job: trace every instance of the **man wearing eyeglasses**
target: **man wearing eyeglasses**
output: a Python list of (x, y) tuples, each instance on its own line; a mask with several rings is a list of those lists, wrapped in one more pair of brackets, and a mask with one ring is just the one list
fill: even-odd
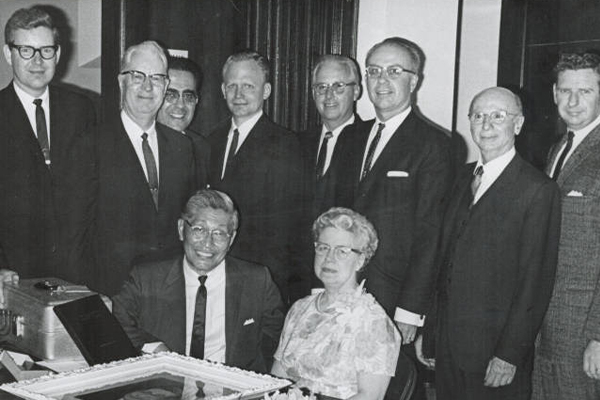
[(270, 70), (268, 59), (256, 52), (247, 50), (229, 56), (222, 69), (222, 93), (232, 116), (217, 127), (208, 138), (211, 148), (210, 187), (229, 194), (238, 206), (243, 218), (237, 239), (232, 248), (233, 256), (265, 265), (269, 267), (286, 303), (307, 294), (309, 285), (302, 286), (302, 277), (309, 277), (308, 266), (301, 263), (298, 243), (301, 231), (299, 227), (302, 220), (302, 164), (297, 138), (285, 128), (272, 122), (263, 111), (263, 104), (271, 95)]
[(61, 55), (59, 33), (50, 15), (41, 8), (18, 9), (9, 19), (5, 28), (4, 58), (13, 70), (13, 81), (0, 92), (0, 222), (0, 267), (12, 268), (25, 278), (44, 276), (59, 276), (68, 280), (74, 278), (77, 266), (72, 257), (80, 250), (78, 236), (84, 216), (83, 210), (72, 205), (71, 201), (78, 189), (78, 182), (72, 181), (71, 172), (79, 167), (71, 157), (77, 145), (79, 136), (95, 123), (95, 112), (92, 102), (86, 97), (51, 83)]
[[(436, 317), (428, 317), (427, 328), (436, 327), (435, 365), (437, 400), (486, 399), (526, 400), (530, 398), (534, 343), (551, 296), (556, 268), (561, 217), (560, 194), (557, 184), (516, 154), (514, 143), (524, 121), (520, 99), (506, 88), (492, 87), (477, 94), (470, 105), (469, 118), (472, 137), (481, 152), (478, 162), (466, 165), (459, 171), (446, 212), (441, 244), (440, 273), (438, 284)], [(431, 365), (433, 360), (424, 360)]]
[(111, 295), (116, 293), (129, 272), (132, 262), (146, 258), (159, 257), (179, 247), (177, 236), (172, 228), (178, 219), (179, 212), (196, 185), (194, 154), (191, 141), (181, 133), (156, 122), (156, 116), (162, 104), (169, 82), (167, 74), (167, 57), (164, 50), (156, 42), (146, 41), (128, 48), (123, 57), (118, 81), (122, 98), (120, 115), (111, 118), (97, 129), (96, 136), (94, 177), (97, 181), (90, 202), (96, 205), (93, 240), (95, 265), (86, 277), (86, 283), (99, 292)]
[(118, 295), (113, 298), (114, 313), (135, 345), (146, 351), (165, 350), (155, 342), (162, 342), (171, 351), (264, 373), (269, 371), (284, 321), (284, 306), (279, 292), (266, 267), (231, 257), (228, 253), (237, 235), (239, 215), (230, 197), (216, 190), (200, 190), (190, 198), (175, 226), (184, 247), (184, 256), (158, 262), (140, 264), (134, 268)]
[(203, 187), (207, 182), (210, 156), (210, 146), (201, 134), (189, 128), (195, 114), (196, 108), (200, 99), (200, 92), (202, 85), (203, 75), (200, 66), (189, 58), (168, 56), (168, 65), (169, 85), (165, 95), (165, 99), (157, 115), (157, 121), (189, 137), (194, 145), (195, 157), (197, 170), (196, 175), (199, 182), (199, 187)]

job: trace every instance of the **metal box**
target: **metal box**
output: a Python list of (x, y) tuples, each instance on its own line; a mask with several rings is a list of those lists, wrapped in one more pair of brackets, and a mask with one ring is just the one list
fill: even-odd
[(1, 310), (0, 334), (3, 340), (23, 352), (46, 361), (79, 361), (84, 359), (78, 348), (53, 310), (54, 306), (96, 294), (83, 286), (74, 286), (63, 280), (56, 278), (21, 279), (19, 284), (5, 283), (5, 310)]

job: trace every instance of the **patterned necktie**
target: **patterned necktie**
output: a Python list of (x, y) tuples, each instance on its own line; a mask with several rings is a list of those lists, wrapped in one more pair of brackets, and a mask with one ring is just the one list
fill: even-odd
[(46, 122), (45, 114), (44, 110), (42, 106), (42, 99), (34, 99), (33, 103), (35, 104), (36, 108), (36, 124), (37, 136), (38, 140), (42, 153), (44, 157), (45, 163), (48, 167), (51, 165), (50, 152), (50, 148)]
[(561, 171), (562, 167), (567, 155), (572, 147), (573, 143), (574, 133), (570, 130), (567, 135), (567, 139), (566, 144), (557, 161), (556, 166), (552, 175), (552, 179), (556, 181)]
[(204, 355), (206, 316), (207, 292), (205, 284), (208, 276), (204, 275), (198, 277), (200, 285), (197, 291), (194, 317), (190, 350), (190, 356), (196, 358), (203, 359)]
[(379, 142), (381, 138), (382, 132), (385, 127), (385, 123), (379, 123), (378, 129), (369, 147), (366, 158), (363, 171), (361, 175), (361, 182), (371, 169), (375, 151)]
[(321, 144), (319, 151), (318, 158), (316, 166), (316, 176), (317, 180), (321, 178), (324, 174), (325, 166), (326, 159), (329, 152), (329, 144), (330, 140), (333, 136), (332, 132), (328, 131), (325, 135)]
[(227, 156), (227, 159), (223, 173), (223, 177), (228, 169), (230, 168), (230, 165), (236, 154), (239, 138), (239, 131), (238, 129), (234, 129), (232, 138)]
[(154, 156), (147, 139), (148, 138), (148, 134), (144, 132), (141, 136), (143, 140), (142, 144), (142, 148), (146, 166), (148, 177), (148, 183), (156, 209), (158, 209), (158, 176), (156, 164)]
[(474, 199), (476, 197), (475, 196), (481, 184), (483, 173), (483, 168), (480, 164), (474, 171), (473, 174), (473, 178), (471, 184), (471, 192)]

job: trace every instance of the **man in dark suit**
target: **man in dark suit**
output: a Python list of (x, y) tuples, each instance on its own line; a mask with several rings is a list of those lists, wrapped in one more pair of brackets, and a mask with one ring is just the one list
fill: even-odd
[(567, 54), (562, 54), (555, 69), (556, 81), (553, 87), (554, 98), (560, 116), (568, 128), (561, 140), (551, 149), (546, 169), (547, 174), (555, 179), (561, 190), (562, 198), (562, 225), (555, 287), (541, 330), (535, 358), (533, 399), (538, 400), (578, 399), (589, 400), (600, 398), (600, 177), (600, 56), (596, 54)]
[(179, 237), (183, 242), (185, 256), (164, 261), (144, 264), (134, 268), (118, 295), (113, 298), (114, 313), (135, 345), (140, 347), (144, 344), (161, 341), (172, 351), (260, 372), (268, 372), (284, 321), (284, 307), (279, 293), (266, 267), (234, 258), (227, 254), (237, 234), (238, 214), (231, 199), (224, 193), (213, 190), (201, 190), (191, 197), (177, 223)]
[(263, 103), (271, 94), (268, 59), (255, 52), (245, 51), (230, 56), (224, 65), (222, 91), (233, 118), (219, 126), (208, 138), (211, 145), (211, 163), (209, 183), (211, 187), (228, 193), (239, 208), (242, 216), (238, 238), (231, 251), (234, 256), (268, 266), (286, 302), (307, 294), (308, 284), (301, 279), (310, 276), (306, 265), (300, 265), (298, 242), (299, 235), (303, 233), (299, 227), (302, 215), (302, 164), (297, 138), (284, 128), (272, 122), (262, 111)]
[(189, 128), (195, 114), (196, 108), (200, 99), (200, 92), (202, 85), (203, 75), (200, 66), (189, 58), (168, 56), (168, 65), (169, 85), (165, 95), (165, 99), (157, 115), (157, 121), (173, 129), (182, 133), (191, 139), (194, 145), (195, 158), (197, 168), (196, 175), (199, 182), (205, 184), (208, 177), (210, 154), (210, 146), (203, 136)]
[(167, 74), (167, 59), (163, 49), (156, 42), (148, 41), (127, 48), (123, 58), (118, 79), (122, 98), (122, 110), (120, 115), (99, 126), (95, 136), (97, 141), (95, 148), (95, 179), (97, 183), (93, 198), (96, 203), (94, 244), (95, 250), (95, 266), (85, 282), (95, 290), (110, 295), (116, 293), (130, 270), (132, 261), (148, 257), (155, 258), (179, 247), (178, 239), (172, 228), (176, 223), (178, 214), (196, 185), (194, 155), (191, 142), (187, 137), (155, 121), (156, 115), (162, 103), (169, 82)]
[(437, 324), (435, 353), (436, 395), (439, 400), (470, 399), (486, 399), (527, 400), (531, 393), (531, 376), (534, 342), (551, 296), (556, 267), (560, 229), (560, 194), (557, 184), (523, 160), (515, 151), (514, 141), (524, 122), (520, 99), (507, 89), (495, 87), (482, 91), (472, 100), (469, 116), (473, 140), (480, 150), (480, 160), (475, 164), (466, 165), (459, 173), (445, 217), (437, 299), (437, 318), (428, 319), (427, 326)]
[(450, 143), (446, 135), (417, 116), (411, 106), (412, 93), (417, 89), (423, 61), (423, 54), (416, 44), (404, 39), (394, 37), (377, 44), (368, 52), (366, 60), (366, 80), (369, 97), (375, 108), (376, 119), (363, 124), (340, 165), (341, 174), (338, 183), (351, 188), (353, 200), (349, 205), (340, 200), (337, 205), (348, 206), (366, 216), (379, 231), (380, 247), (366, 269), (366, 286), (396, 322), (403, 336), (403, 343), (411, 343), (414, 339), (417, 327), (423, 325), (423, 317), (428, 307), (435, 280), (435, 259), (442, 222), (443, 203), (451, 177)]
[(82, 226), (83, 210), (70, 206), (72, 198), (78, 196), (79, 186), (71, 177), (71, 172), (79, 167), (71, 158), (79, 138), (95, 121), (94, 107), (89, 99), (66, 89), (49, 84), (53, 78), (61, 53), (58, 31), (49, 15), (38, 7), (17, 10), (8, 21), (5, 31), (4, 57), (13, 70), (13, 81), (0, 92), (0, 245), (3, 255), (0, 259), (0, 267), (12, 268), (23, 277), (57, 276), (71, 281), (78, 275), (75, 256), (79, 251), (80, 235)]

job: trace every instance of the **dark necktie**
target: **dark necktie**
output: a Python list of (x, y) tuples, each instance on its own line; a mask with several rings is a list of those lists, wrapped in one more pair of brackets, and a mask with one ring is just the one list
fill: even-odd
[(366, 158), (363, 171), (361, 175), (361, 180), (363, 180), (371, 168), (374, 155), (376, 149), (381, 137), (383, 129), (385, 128), (385, 123), (379, 123), (378, 129), (369, 147)]
[(155, 159), (147, 139), (148, 138), (148, 134), (144, 132), (141, 136), (143, 140), (142, 144), (142, 148), (146, 166), (148, 177), (148, 183), (156, 209), (158, 209), (158, 177), (156, 164)]
[(227, 155), (227, 159), (224, 174), (223, 172), (223, 176), (224, 178), (225, 174), (230, 167), (230, 165), (235, 156), (238, 144), (239, 138), (239, 131), (238, 129), (234, 129), (232, 139), (230, 144), (229, 151)]
[(48, 136), (44, 108), (43, 110), (42, 103), (42, 99), (34, 99), (33, 103), (36, 105), (36, 124), (37, 136), (40, 147), (44, 157), (45, 163), (49, 167), (51, 163), (50, 154), (50, 148)]
[(317, 180), (321, 178), (324, 174), (325, 170), (325, 164), (327, 156), (329, 152), (329, 141), (333, 136), (332, 132), (328, 131), (325, 135), (322, 142), (319, 150), (317, 162), (316, 167), (316, 176)]
[(566, 145), (560, 155), (556, 164), (556, 166), (552, 175), (552, 179), (556, 181), (561, 171), (564, 162), (566, 157), (570, 150), (573, 144), (574, 133), (570, 130), (567, 135)]
[(200, 285), (197, 291), (194, 317), (190, 350), (190, 356), (196, 358), (203, 359), (204, 355), (206, 316), (207, 292), (205, 284), (207, 277), (206, 275), (202, 276), (199, 276)]
[(474, 198), (477, 192), (477, 191), (481, 184), (483, 172), (483, 168), (480, 164), (474, 171), (473, 174), (473, 178), (471, 184), (471, 191), (473, 198)]

